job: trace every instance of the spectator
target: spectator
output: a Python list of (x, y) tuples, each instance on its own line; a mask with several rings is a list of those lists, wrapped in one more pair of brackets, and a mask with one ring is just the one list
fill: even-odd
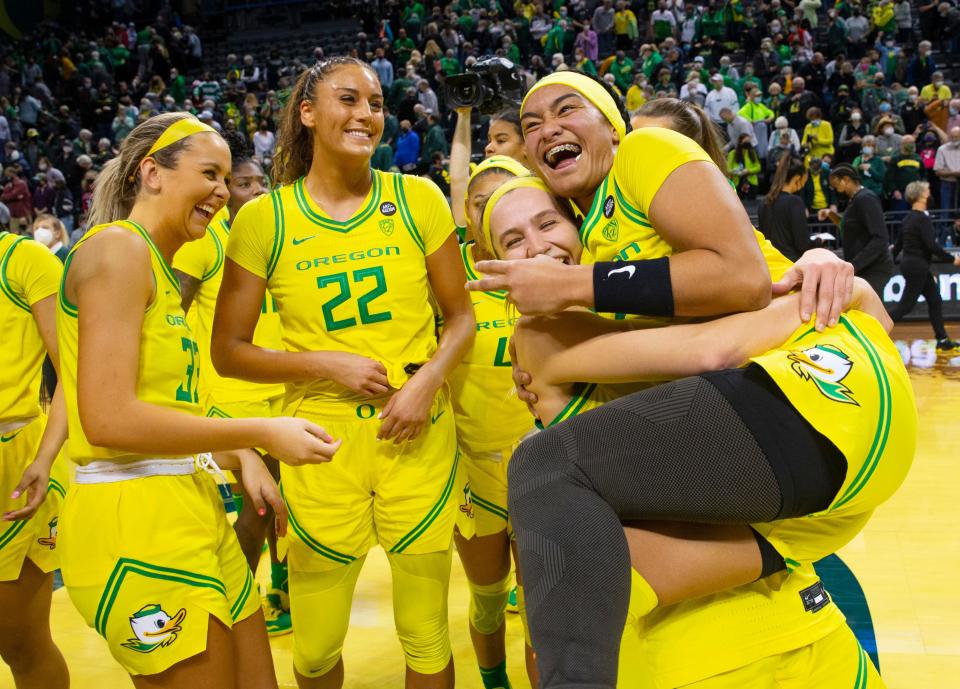
[(854, 7), (851, 17), (845, 19), (845, 26), (848, 44), (849, 44), (849, 55), (853, 57), (858, 57), (862, 56), (866, 45), (866, 39), (870, 29), (870, 25), (868, 19), (863, 15), (862, 10), (858, 7)]
[(194, 95), (198, 101), (212, 100), (215, 104), (219, 102), (222, 97), (222, 87), (219, 81), (213, 79), (211, 71), (206, 71), (203, 76), (203, 80), (198, 84), (194, 90)]
[[(842, 216), (842, 243), (844, 259), (853, 264), (856, 275), (866, 280), (882, 298), (885, 285), (893, 273), (893, 262), (889, 247), (890, 243), (880, 200), (875, 193), (861, 186), (859, 173), (849, 165), (841, 164), (832, 170), (829, 176), (830, 185), (837, 194), (848, 198), (849, 202)], [(841, 218), (833, 208), (819, 211), (818, 217), (821, 221), (829, 219), (836, 224), (841, 224)]]
[(728, 153), (727, 162), (727, 170), (735, 184), (738, 195), (741, 199), (751, 201), (755, 198), (759, 180), (758, 175), (761, 170), (761, 164), (751, 141), (752, 133), (740, 135), (735, 148)]
[(889, 116), (885, 115), (878, 122), (876, 130), (876, 153), (883, 161), (886, 165), (899, 152), (901, 139), (901, 135), (896, 133), (893, 121)]
[(744, 136), (748, 138), (754, 151), (756, 148), (757, 140), (751, 123), (741, 115), (734, 113), (729, 107), (723, 107), (720, 111), (721, 120), (726, 124), (726, 128), (727, 142), (723, 150), (727, 152), (731, 151)]
[(905, 131), (903, 119), (893, 111), (891, 103), (885, 100), (879, 104), (879, 111), (877, 115), (870, 124), (873, 130), (878, 133), (882, 132), (882, 122), (886, 122), (892, 125), (895, 133), (902, 135)]
[(781, 157), (785, 155), (798, 155), (800, 151), (799, 138), (794, 130), (790, 129), (786, 118), (781, 116), (776, 119), (774, 127), (767, 144), (767, 168), (771, 174), (775, 171)]
[(654, 37), (657, 42), (661, 42), (666, 38), (675, 36), (677, 28), (677, 21), (676, 17), (668, 7), (666, 0), (658, 0), (657, 9), (651, 13), (650, 25)]
[(910, 206), (905, 197), (906, 187), (913, 182), (922, 180), (925, 172), (920, 158), (916, 152), (916, 145), (914, 137), (910, 135), (904, 135), (901, 140), (899, 153), (893, 157), (887, 167), (884, 186), (886, 194), (891, 198), (890, 209), (894, 211), (906, 211)]
[(912, 37), (912, 16), (910, 0), (897, 0), (894, 6), (894, 16), (897, 27), (896, 39), (898, 43), (905, 44), (910, 44)]
[[(949, 141), (943, 144), (937, 149), (934, 167), (934, 171), (940, 182), (940, 205), (943, 210), (956, 208), (956, 195), (957, 181), (960, 176), (960, 127), (953, 127), (948, 131)], [(943, 241), (942, 232), (937, 241)]]
[(434, 158), (434, 154), (440, 153), (443, 158), (449, 154), (449, 143), (445, 132), (443, 128), (440, 124), (439, 116), (433, 113), (427, 114), (427, 129), (420, 156), (420, 164), (424, 169), (428, 168)]
[(267, 120), (262, 120), (259, 124), (258, 130), (253, 135), (252, 139), (254, 150), (254, 156), (259, 163), (263, 164), (265, 159), (273, 159), (276, 143), (275, 134), (269, 130)]
[(64, 263), (69, 252), (69, 234), (64, 224), (54, 215), (46, 213), (37, 216), (32, 229), (33, 239), (44, 245)]
[(419, 82), (417, 89), (419, 90), (417, 96), (420, 104), (422, 104), (429, 114), (430, 113), (439, 115), (439, 103), (437, 95), (432, 89), (428, 81), (424, 79)]
[(26, 181), (22, 179), (17, 170), (14, 166), (9, 166), (4, 169), (4, 184), (0, 200), (8, 208), (10, 215), (9, 227), (14, 234), (21, 234), (25, 233), (33, 218), (32, 196)]
[(51, 204), (48, 211), (65, 227), (68, 234), (74, 229), (74, 213), (75, 209), (74, 196), (67, 186), (67, 182), (62, 172), (56, 169), (50, 169), (46, 175), (48, 183), (52, 188)]
[(581, 50), (586, 59), (591, 61), (591, 65), (595, 65), (598, 61), (599, 57), (599, 51), (598, 34), (592, 29), (590, 20), (583, 20), (581, 31), (577, 34), (574, 45), (575, 49)]
[(804, 201), (800, 194), (807, 182), (809, 176), (803, 158), (793, 155), (781, 157), (769, 190), (759, 209), (759, 229), (770, 242), (785, 256), (792, 261), (796, 261), (810, 246), (810, 237)]
[(805, 80), (801, 77), (793, 77), (791, 84), (791, 91), (786, 102), (786, 115), (792, 129), (802, 131), (807, 123), (806, 115), (810, 108), (820, 108), (820, 100), (817, 95), (805, 89)]
[(936, 64), (933, 57), (930, 53), (933, 45), (927, 40), (921, 40), (917, 46), (917, 52), (907, 65), (906, 78), (907, 84), (922, 88), (931, 82), (933, 75), (936, 70)]
[(708, 93), (706, 87), (700, 82), (700, 78), (698, 72), (692, 72), (688, 75), (687, 82), (681, 88), (679, 95), (680, 99), (686, 101), (693, 103), (703, 108)]
[(375, 52), (375, 58), (371, 65), (377, 74), (382, 87), (385, 90), (389, 89), (394, 80), (394, 71), (393, 64), (385, 58), (385, 54), (383, 48), (377, 48)]
[(411, 172), (416, 169), (420, 153), (420, 136), (413, 130), (409, 119), (405, 119), (400, 122), (400, 134), (397, 140), (396, 147), (396, 151), (394, 155), (394, 163), (402, 172)]
[(239, 77), (248, 90), (257, 88), (261, 79), (261, 71), (259, 66), (254, 63), (254, 59), (252, 55), (248, 54), (243, 56), (243, 65), (241, 69)]
[(734, 90), (724, 85), (723, 78), (720, 74), (714, 74), (710, 79), (712, 90), (707, 94), (703, 107), (707, 114), (714, 123), (721, 126), (723, 122), (719, 112), (724, 108), (727, 108), (733, 112), (737, 112), (740, 108), (736, 93)]
[(876, 138), (872, 135), (863, 136), (860, 155), (855, 158), (852, 164), (853, 168), (858, 171), (858, 176), (863, 186), (878, 197), (883, 196), (883, 188), (886, 172), (886, 166), (881, 158), (877, 155)]
[(634, 63), (622, 50), (618, 50), (614, 61), (610, 66), (608, 74), (612, 74), (617, 87), (621, 93), (621, 97), (629, 88), (633, 81)]
[(849, 123), (843, 126), (840, 135), (838, 145), (838, 162), (850, 163), (855, 159), (860, 151), (863, 138), (869, 134), (869, 130), (867, 126), (863, 121), (862, 114), (859, 109), (850, 112)]
[(831, 123), (823, 119), (821, 109), (817, 107), (811, 107), (806, 112), (807, 123), (804, 129), (801, 141), (802, 147), (807, 148), (811, 157), (822, 159), (825, 156), (832, 156), (834, 152), (834, 133)]
[[(599, 55), (605, 56), (613, 52), (615, 11), (612, 0), (603, 0), (601, 4), (595, 8), (592, 18), (592, 26), (598, 37), (598, 45)], [(533, 32), (531, 22), (531, 33)]]
[(943, 73), (935, 70), (932, 74), (930, 83), (922, 87), (920, 93), (920, 99), (927, 103), (932, 103), (936, 101), (949, 101), (952, 97), (951, 89), (944, 83), (944, 77)]
[(937, 350), (950, 351), (959, 348), (960, 344), (950, 339), (945, 328), (942, 313), (942, 300), (938, 283), (929, 268), (934, 259), (960, 267), (960, 255), (954, 256), (941, 247), (937, 242), (927, 208), (930, 197), (929, 183), (922, 181), (914, 181), (905, 189), (905, 200), (910, 204), (911, 210), (903, 220), (898, 238), (892, 250), (894, 259), (902, 250), (901, 273), (906, 281), (898, 305), (889, 313), (894, 323), (903, 319), (913, 308), (921, 295), (925, 298), (928, 310), (928, 316), (937, 340)]

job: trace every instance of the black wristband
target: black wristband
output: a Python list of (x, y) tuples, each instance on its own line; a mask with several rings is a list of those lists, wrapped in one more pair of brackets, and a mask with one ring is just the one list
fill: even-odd
[(674, 316), (674, 304), (668, 257), (658, 259), (622, 262), (600, 262), (593, 265), (594, 304), (596, 312), (670, 317)]

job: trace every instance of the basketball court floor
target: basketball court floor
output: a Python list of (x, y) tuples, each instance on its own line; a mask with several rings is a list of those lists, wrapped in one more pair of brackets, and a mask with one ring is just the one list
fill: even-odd
[[(898, 326), (892, 334), (910, 354), (910, 370), (920, 414), (919, 446), (913, 469), (899, 492), (876, 513), (863, 532), (837, 555), (817, 567), (868, 652), (878, 651), (881, 672), (890, 689), (960, 689), (960, 498), (960, 442), (953, 436), (960, 428), (960, 356), (937, 356), (932, 347), (930, 328), (926, 323)], [(370, 553), (359, 583), (344, 653), (347, 689), (389, 689), (403, 687), (403, 658), (393, 630), (388, 564), (381, 550)], [(52, 620), (55, 638), (67, 660), (75, 689), (109, 689), (131, 686), (127, 677), (110, 656), (103, 641), (81, 621), (63, 588), (54, 593)], [(466, 617), (468, 594), (462, 568), (455, 556), (449, 605), (458, 688), (480, 689), (481, 685), (468, 634)], [(523, 634), (517, 615), (507, 615), (508, 670), (515, 688), (528, 688), (523, 665)], [(281, 687), (295, 687), (291, 655), (291, 635), (272, 640), (276, 668)], [(0, 689), (14, 687), (8, 669), (0, 662)], [(950, 333), (960, 338), (955, 326)]]

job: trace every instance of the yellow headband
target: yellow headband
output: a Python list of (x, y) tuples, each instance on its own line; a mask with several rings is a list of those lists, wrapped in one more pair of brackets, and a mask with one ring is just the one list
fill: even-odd
[(614, 128), (622, 141), (626, 134), (626, 124), (612, 96), (598, 83), (586, 75), (570, 71), (561, 71), (552, 73), (535, 83), (527, 93), (521, 104), (521, 114), (523, 112), (526, 102), (535, 91), (543, 87), (551, 85), (565, 85), (575, 90), (592, 103), (606, 118)]
[(212, 127), (201, 122), (193, 116), (184, 118), (178, 120), (166, 128), (147, 153), (145, 157), (151, 156), (160, 150), (196, 133), (208, 132), (217, 133)]
[(465, 193), (465, 202), (468, 200), (470, 187), (474, 180), (481, 174), (489, 170), (495, 169), (504, 171), (511, 174), (516, 177), (529, 175), (530, 171), (520, 163), (514, 159), (503, 155), (494, 155), (473, 166), (468, 180), (467, 189)]
[(491, 226), (491, 218), (494, 207), (506, 194), (517, 189), (524, 188), (540, 189), (552, 197), (552, 193), (542, 180), (535, 176), (527, 174), (523, 176), (518, 176), (503, 183), (491, 195), (484, 207), (482, 216), (480, 240), (484, 243), (485, 247), (492, 255), (499, 256), (499, 252), (496, 251), (493, 242)]

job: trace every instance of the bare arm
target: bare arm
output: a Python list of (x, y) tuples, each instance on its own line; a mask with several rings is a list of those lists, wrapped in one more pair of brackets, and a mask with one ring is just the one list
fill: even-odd
[(263, 383), (280, 383), (330, 379), (362, 394), (374, 396), (386, 393), (388, 388), (386, 370), (380, 362), (347, 352), (294, 352), (270, 350), (253, 344), (253, 336), (261, 311), (261, 305), (266, 293), (266, 281), (241, 267), (227, 257), (224, 263), (224, 273), (217, 301), (211, 341), (211, 352), (213, 363), (220, 375)]
[(460, 227), (466, 227), (465, 200), (469, 177), (469, 167), (471, 152), (471, 108), (466, 108), (457, 109), (457, 122), (451, 145), (449, 165), (450, 173), (450, 195), (451, 209), (455, 223)]
[(144, 311), (154, 297), (155, 288), (150, 267), (149, 249), (141, 239), (119, 228), (110, 228), (90, 240), (74, 257), (66, 287), (79, 309), (78, 408), (81, 423), (89, 441), (93, 444), (141, 454), (178, 455), (261, 446), (278, 458), (309, 461), (327, 461), (336, 448), (327, 444), (331, 439), (319, 427), (299, 419), (217, 419), (195, 416), (140, 400), (136, 393), (140, 354), (140, 337)]
[(735, 193), (714, 164), (703, 162), (692, 162), (677, 168), (664, 182), (650, 204), (650, 218), (657, 231), (676, 251), (670, 258), (670, 271), (676, 316), (705, 316), (764, 308), (770, 301), (770, 275), (752, 231), (750, 220)]
[[(536, 319), (518, 326), (518, 337), (550, 338), (544, 344), (551, 354), (539, 365), (534, 379), (541, 385), (560, 385), (573, 382), (617, 383), (672, 379), (743, 365), (751, 358), (781, 345), (803, 323), (799, 316), (799, 294), (776, 299), (765, 309), (728, 316), (704, 323), (668, 326), (663, 328), (623, 330), (621, 326), (610, 326), (607, 332), (585, 339), (582, 332), (598, 327), (590, 322), (597, 316), (580, 312), (566, 313), (564, 327), (558, 329), (546, 319)], [(889, 331), (889, 321), (882, 303), (866, 282), (857, 278), (854, 293), (854, 307), (866, 312), (878, 319)]]

